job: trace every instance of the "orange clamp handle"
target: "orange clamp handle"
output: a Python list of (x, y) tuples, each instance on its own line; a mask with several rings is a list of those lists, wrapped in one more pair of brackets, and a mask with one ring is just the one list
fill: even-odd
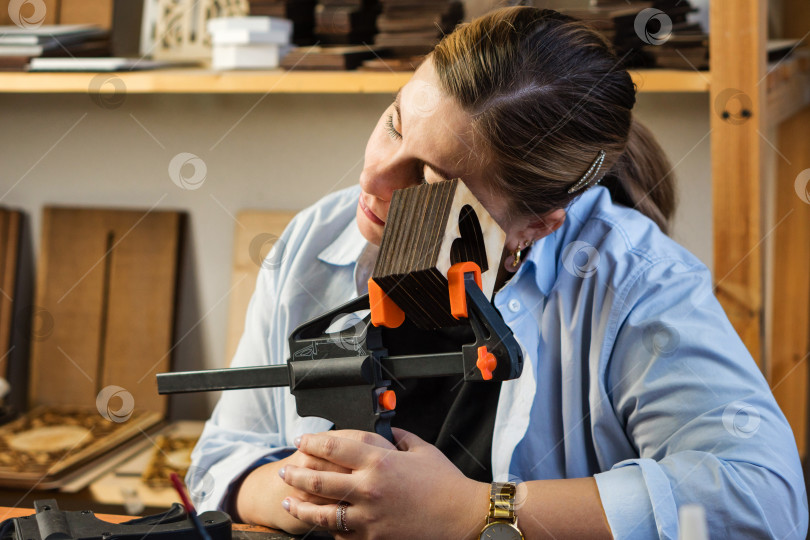
[(480, 267), (474, 262), (469, 261), (457, 263), (451, 266), (447, 274), (451, 312), (456, 319), (467, 318), (468, 316), (466, 297), (466, 291), (464, 283), (464, 275), (468, 272), (474, 272), (476, 282), (481, 289), (483, 289)]
[(370, 278), (368, 281), (368, 289), (372, 323), (375, 327), (384, 326), (388, 328), (398, 328), (404, 321), (405, 315), (401, 308), (385, 293), (379, 285)]
[(495, 356), (487, 350), (487, 346), (482, 346), (478, 348), (478, 358), (475, 366), (481, 371), (482, 377), (485, 380), (491, 380), (493, 377), (493, 373), (497, 366), (497, 360)]
[(381, 407), (385, 410), (392, 410), (396, 408), (396, 393), (392, 390), (387, 390), (378, 395), (378, 401)]

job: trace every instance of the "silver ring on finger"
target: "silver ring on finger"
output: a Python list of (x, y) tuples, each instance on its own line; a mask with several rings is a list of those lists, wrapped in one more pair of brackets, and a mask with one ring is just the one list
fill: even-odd
[(346, 508), (350, 505), (343, 501), (342, 501), (338, 503), (336, 510), (336, 520), (337, 530), (340, 532), (351, 532), (347, 525), (346, 520)]

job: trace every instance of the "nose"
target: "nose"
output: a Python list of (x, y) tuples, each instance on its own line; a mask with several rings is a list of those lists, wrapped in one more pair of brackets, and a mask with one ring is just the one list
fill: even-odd
[(367, 152), (363, 170), (360, 176), (360, 183), (363, 191), (384, 202), (390, 202), (394, 191), (415, 185), (414, 171), (398, 153), (387, 153), (371, 151)]

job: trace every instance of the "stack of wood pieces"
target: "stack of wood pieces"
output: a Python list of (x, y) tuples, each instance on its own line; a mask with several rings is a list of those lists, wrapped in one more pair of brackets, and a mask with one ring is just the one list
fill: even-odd
[(318, 42), (322, 44), (369, 44), (373, 43), (376, 28), (375, 23), (379, 9), (379, 5), (376, 0), (321, 0), (316, 7), (315, 14), (316, 21), (315, 32)]
[(378, 33), (375, 39), (376, 44), (388, 48), (395, 57), (410, 57), (424, 55), (430, 52), (444, 35), (451, 32), (464, 17), (464, 10), (462, 2), (447, 0), (382, 0), (382, 11), (377, 21)]
[(253, 16), (267, 16), (287, 19), (293, 22), (292, 43), (296, 45), (310, 45), (314, 43), (315, 12), (316, 0), (249, 0), (249, 13)]
[(358, 69), (362, 71), (391, 72), (401, 71), (406, 72), (415, 71), (424, 60), (426, 55), (411, 56), (388, 58), (384, 57), (376, 58), (363, 61), (362, 65)]
[(425, 329), (434, 329), (462, 324), (450, 314), (447, 272), (452, 265), (458, 262), (472, 261), (480, 266), (482, 273), (482, 291), (491, 300), (505, 241), (504, 232), (464, 184), (457, 179), (396, 190), (392, 198), (379, 253), (372, 276), (373, 280), (416, 325)]
[(647, 45), (643, 47), (647, 62), (646, 66), (663, 68), (689, 70), (687, 69), (709, 70), (709, 51), (708, 36), (698, 28), (690, 30), (681, 30), (677, 32), (673, 29), (673, 34), (666, 42), (660, 45)]
[(364, 60), (374, 58), (380, 54), (380, 48), (366, 45), (350, 45), (346, 46), (322, 46), (296, 47), (281, 60), (281, 67), (291, 70), (353, 70), (360, 66)]
[(708, 69), (708, 36), (697, 23), (690, 23), (687, 19), (688, 14), (697, 10), (686, 0), (656, 0), (650, 1), (596, 0), (590, 8), (559, 9), (564, 13), (585, 21), (602, 32), (613, 45), (616, 53), (627, 67), (657, 67), (673, 69)]

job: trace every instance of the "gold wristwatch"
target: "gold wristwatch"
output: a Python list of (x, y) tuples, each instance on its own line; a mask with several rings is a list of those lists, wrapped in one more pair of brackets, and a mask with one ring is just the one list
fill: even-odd
[(517, 526), (517, 519), (515, 508), (516, 484), (512, 482), (493, 482), (491, 486), (490, 499), (490, 506), (486, 524), (479, 536), (479, 540), (523, 540), (524, 538)]

